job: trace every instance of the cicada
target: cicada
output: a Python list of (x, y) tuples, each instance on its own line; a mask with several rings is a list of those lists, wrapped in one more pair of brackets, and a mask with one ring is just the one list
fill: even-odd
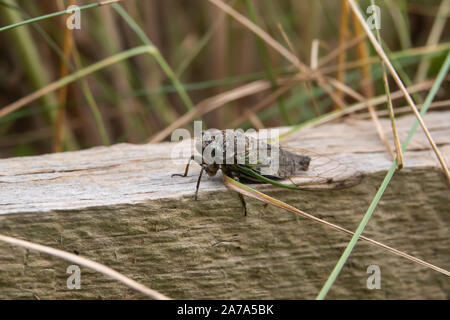
[[(202, 156), (197, 162), (202, 167), (198, 178), (195, 193), (195, 199), (197, 201), (199, 186), (204, 171), (210, 176), (215, 176), (219, 170), (236, 180), (256, 182), (265, 182), (288, 188), (293, 188), (297, 189), (297, 186), (281, 184), (276, 180), (284, 180), (308, 170), (312, 158), (307, 155), (299, 155), (246, 135), (243, 132), (230, 130), (203, 131), (201, 140), (196, 142), (196, 149)], [(186, 177), (188, 173), (191, 161), (197, 159), (193, 154), (185, 168), (184, 174), (174, 174), (171, 176), (177, 176)], [(241, 195), (240, 196), (245, 210), (245, 203)]]

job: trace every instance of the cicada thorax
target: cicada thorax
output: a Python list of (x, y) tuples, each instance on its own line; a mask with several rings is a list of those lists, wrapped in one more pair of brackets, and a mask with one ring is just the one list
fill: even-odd
[(249, 139), (245, 135), (229, 130), (224, 131), (216, 130), (206, 131), (202, 131), (202, 137), (201, 141), (196, 141), (196, 149), (202, 156), (202, 162), (208, 166), (223, 165), (230, 165), (237, 164), (239, 160), (239, 156), (245, 155), (249, 149)]

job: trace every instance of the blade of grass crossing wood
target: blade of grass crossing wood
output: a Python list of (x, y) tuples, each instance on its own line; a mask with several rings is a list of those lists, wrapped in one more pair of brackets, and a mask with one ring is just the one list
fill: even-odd
[[(397, 163), (397, 159), (395, 159), (392, 164), (381, 185), (373, 200), (353, 236), (326, 282), (320, 291), (316, 299), (320, 300), (324, 299), (343, 267), (356, 244), (364, 229), (371, 217), (377, 205), (396, 170)], [(449, 52), (433, 86), (430, 91), (427, 97), (423, 107), (420, 112), (422, 116), (425, 114), (445, 77), (450, 67), (450, 52)], [(402, 146), (402, 151), (405, 151), (413, 135), (417, 129), (419, 123), (416, 119), (409, 132)]]
[(297, 190), (301, 190), (300, 188), (295, 185), (286, 185), (278, 182), (272, 179), (270, 179), (257, 173), (251, 169), (248, 168), (244, 166), (238, 165), (237, 166), (243, 173), (252, 178), (259, 179), (257, 180), (264, 181), (273, 185), (284, 188)]
[[(233, 190), (243, 195), (274, 206), (301, 216), (308, 219), (319, 223), (333, 229), (352, 236), (355, 234), (351, 231), (339, 226), (316, 217), (276, 199), (269, 196), (248, 186), (241, 183), (222, 172), (222, 178), (225, 185), (229, 190)], [(382, 243), (367, 237), (361, 236), (360, 239), (402, 257), (426, 267), (432, 269), (445, 275), (450, 276), (450, 272), (442, 268), (436, 266), (391, 247), (388, 246)]]
[(6, 236), (0, 234), (0, 241), (13, 245), (47, 254), (88, 268), (120, 282), (133, 289), (146, 295), (151, 298), (161, 300), (166, 300), (171, 299), (166, 296), (141, 284), (126, 276), (104, 265), (83, 257), (58, 249), (32, 242), (27, 241), (12, 237)]

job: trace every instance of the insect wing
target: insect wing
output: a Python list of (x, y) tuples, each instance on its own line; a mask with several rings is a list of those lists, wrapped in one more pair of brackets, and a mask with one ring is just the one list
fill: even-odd
[(290, 180), (295, 184), (302, 189), (332, 189), (349, 187), (360, 183), (363, 176), (361, 172), (357, 169), (349, 155), (329, 155), (321, 154), (307, 149), (283, 147), (288, 151), (298, 154), (303, 154), (307, 155), (311, 158), (308, 170), (301, 172), (297, 172), (290, 177)]

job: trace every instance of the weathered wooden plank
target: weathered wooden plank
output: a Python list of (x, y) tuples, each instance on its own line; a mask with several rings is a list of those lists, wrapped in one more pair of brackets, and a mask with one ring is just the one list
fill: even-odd
[[(76, 252), (105, 264), (171, 297), (180, 298), (314, 298), (339, 257), (349, 237), (276, 208), (266, 207), (253, 200), (248, 200), (248, 216), (244, 217), (237, 195), (225, 189), (219, 177), (203, 179), (197, 203), (193, 199), (198, 169), (194, 165), (188, 178), (170, 178), (170, 174), (183, 171), (183, 165), (171, 163), (171, 142), (154, 145), (134, 145), (124, 144), (81, 151), (31, 157), (0, 160), (0, 233)], [(406, 167), (392, 181), (366, 230), (366, 235), (449, 270), (449, 188), (420, 129), (406, 153)], [(364, 174), (363, 180), (352, 188), (328, 191), (291, 191), (263, 185), (257, 187), (273, 196), (313, 214), (352, 230), (356, 228), (390, 164), (389, 158), (377, 137), (370, 121), (348, 121), (305, 130), (291, 136), (284, 144), (295, 151), (304, 148), (322, 154)], [(364, 243), (359, 243), (329, 295), (329, 298), (449, 298), (450, 286), (447, 277)], [(81, 290), (68, 290), (66, 284), (68, 262), (0, 243), (0, 298), (142, 298), (117, 283), (83, 268)], [(435, 112), (425, 116), (425, 121), (444, 155), (450, 160), (450, 112)], [(366, 269), (371, 263), (381, 267), (381, 290), (368, 290)], [(403, 140), (414, 118), (407, 116), (399, 120), (400, 135)], [(389, 122), (383, 121), (384, 129), (389, 132)]]

